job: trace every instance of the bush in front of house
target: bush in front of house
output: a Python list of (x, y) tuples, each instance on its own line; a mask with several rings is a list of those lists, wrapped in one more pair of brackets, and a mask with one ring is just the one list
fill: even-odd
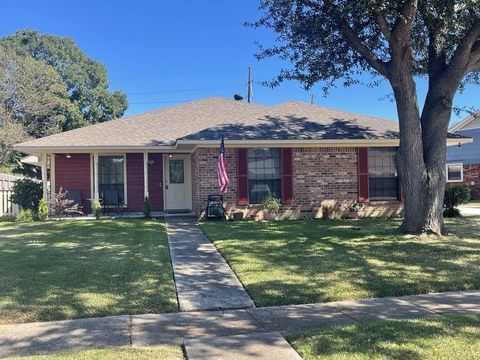
[(460, 212), (457, 207), (462, 204), (467, 203), (470, 199), (470, 191), (468, 187), (462, 186), (453, 186), (446, 189), (444, 199), (444, 207), (445, 209), (443, 213), (444, 217), (460, 217)]
[(43, 195), (42, 183), (37, 181), (32, 180), (27, 178), (16, 180), (13, 186), (12, 190), (11, 201), (16, 204), (20, 206), (20, 208), (24, 210), (28, 210), (37, 211), (41, 199)]
[(147, 217), (147, 219), (151, 217), (151, 203), (149, 197), (145, 197), (143, 207), (143, 212), (146, 219)]
[(40, 221), (46, 221), (48, 217), (49, 210), (48, 209), (48, 205), (46, 200), (42, 198), (39, 203), (38, 209), (37, 212), (37, 219)]
[(34, 221), (35, 220), (35, 216), (34, 212), (30, 209), (23, 209), (16, 215), (15, 220), (16, 222), (25, 223), (29, 223)]
[(73, 200), (69, 200), (66, 191), (63, 191), (63, 189), (61, 186), (58, 193), (54, 194), (50, 200), (50, 210), (53, 214), (57, 215), (60, 219), (67, 214), (72, 214), (70, 213), (78, 212), (78, 205)]
[(281, 203), (278, 197), (273, 194), (268, 194), (262, 201), (263, 208), (269, 213), (272, 214), (276, 214), (280, 211), (281, 205)]
[(100, 218), (101, 212), (101, 205), (99, 201), (97, 200), (93, 202), (92, 207), (92, 211), (94, 215), (97, 220)]

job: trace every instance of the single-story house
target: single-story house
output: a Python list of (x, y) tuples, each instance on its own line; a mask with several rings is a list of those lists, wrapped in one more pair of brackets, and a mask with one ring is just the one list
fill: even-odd
[(450, 133), (473, 138), (473, 142), (464, 145), (447, 148), (447, 184), (454, 185), (462, 184), (470, 188), (472, 200), (480, 200), (480, 111), (477, 111), (464, 119), (450, 128)]
[[(355, 200), (364, 203), (363, 215), (398, 215), (402, 209), (402, 197), (394, 159), (399, 142), (398, 123), (353, 113), (292, 101), (271, 107), (220, 98), (212, 97), (89, 126), (22, 143), (15, 146), (17, 150), (40, 157), (43, 173), (45, 198), (61, 187), (65, 190), (76, 190), (87, 203), (93, 199), (99, 199), (107, 192), (119, 194), (127, 212), (142, 212), (144, 197), (149, 197), (153, 212), (193, 212), (199, 215), (204, 211), (208, 195), (218, 194), (217, 175), (218, 148), (223, 134), (230, 186), (224, 198), (227, 211), (258, 212), (261, 200), (269, 193), (275, 193), (282, 201), (282, 217), (320, 216), (322, 204), (331, 204), (343, 209)], [(470, 140), (459, 136), (453, 136), (447, 140), (451, 146)]]

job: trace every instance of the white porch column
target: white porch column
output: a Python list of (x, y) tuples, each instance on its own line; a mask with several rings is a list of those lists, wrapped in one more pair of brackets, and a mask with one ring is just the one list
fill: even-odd
[(55, 154), (51, 153), (53, 154), (50, 154), (50, 196), (52, 196), (56, 193), (55, 182)]
[(44, 198), (47, 202), (48, 200), (48, 177), (47, 170), (48, 172), (47, 161), (47, 153), (43, 153), (41, 157), (41, 173), (42, 177), (43, 195), (43, 200)]
[(98, 201), (99, 199), (99, 190), (98, 171), (98, 153), (94, 153), (93, 156), (94, 180), (94, 199)]
[(143, 154), (144, 160), (144, 198), (147, 197), (149, 197), (148, 180), (148, 152), (144, 152)]

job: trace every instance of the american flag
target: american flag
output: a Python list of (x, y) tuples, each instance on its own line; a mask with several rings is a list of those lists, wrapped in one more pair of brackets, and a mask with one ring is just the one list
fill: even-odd
[(229, 182), (229, 180), (227, 172), (227, 165), (225, 155), (224, 137), (222, 135), (219, 151), (217, 170), (219, 189), (222, 193), (227, 193)]

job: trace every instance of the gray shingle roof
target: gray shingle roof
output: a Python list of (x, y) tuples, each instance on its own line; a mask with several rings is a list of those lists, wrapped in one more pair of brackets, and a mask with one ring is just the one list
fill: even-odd
[(358, 114), (292, 101), (271, 107), (214, 97), (191, 102), (86, 127), (19, 144), (17, 148), (28, 147), (103, 147), (116, 146), (135, 147), (172, 145), (178, 140), (218, 140), (222, 133), (228, 140), (322, 140), (353, 139), (398, 139), (398, 123)]

